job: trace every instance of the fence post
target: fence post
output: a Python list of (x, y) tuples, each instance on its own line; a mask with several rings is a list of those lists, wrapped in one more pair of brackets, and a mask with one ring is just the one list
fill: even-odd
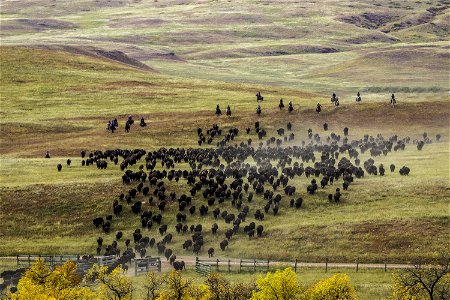
[(16, 255), (16, 261), (17, 259), (16, 263), (17, 261), (17, 266), (19, 266), (19, 255)]
[(239, 268), (239, 273), (241, 273), (241, 271), (242, 259), (240, 259)]
[(359, 268), (359, 263), (360, 262), (356, 261), (356, 272), (358, 272)]
[(230, 273), (231, 272), (230, 259), (228, 259), (228, 272)]
[(297, 271), (297, 266), (298, 260), (296, 259), (295, 261), (294, 268), (295, 274)]
[(385, 260), (384, 267), (385, 272), (387, 272), (387, 265)]
[(254, 260), (254, 272), (256, 272), (256, 260)]
[(328, 258), (326, 258), (325, 267), (325, 272), (327, 272), (328, 268)]
[(217, 257), (217, 260), (216, 271), (219, 272), (219, 260)]
[(138, 265), (136, 259), (135, 262), (135, 275), (136, 277), (138, 272), (137, 271)]
[(270, 261), (268, 258), (267, 263), (267, 271), (269, 271), (269, 267)]
[(31, 257), (32, 256), (28, 255), (28, 267), (32, 266), (31, 265)]
[(162, 259), (158, 258), (158, 271), (161, 272), (161, 260)]

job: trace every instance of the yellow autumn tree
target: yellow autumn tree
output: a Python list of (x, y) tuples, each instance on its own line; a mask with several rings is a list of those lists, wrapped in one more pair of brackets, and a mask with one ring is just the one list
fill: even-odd
[(212, 295), (207, 285), (203, 284), (192, 284), (188, 291), (190, 299), (195, 300), (208, 300), (212, 299)]
[(270, 300), (274, 299), (281, 300), (285, 300), (296, 299), (299, 294), (300, 290), (296, 275), (291, 268), (287, 268), (284, 270), (278, 270), (274, 273), (268, 272), (265, 277), (259, 276), (256, 282), (257, 286), (257, 291), (253, 291), (252, 295), (251, 300)]
[(254, 284), (232, 283), (226, 279), (219, 273), (214, 272), (209, 274), (205, 282), (206, 286), (208, 287), (210, 292), (209, 299), (214, 300), (246, 300), (251, 298), (252, 292), (254, 289)]
[(148, 272), (146, 275), (145, 284), (144, 282), (145, 296), (144, 300), (154, 300), (158, 298), (161, 292), (163, 286), (165, 282), (165, 277), (157, 274), (154, 272)]
[(95, 295), (89, 288), (80, 285), (81, 281), (80, 277), (76, 274), (76, 265), (73, 261), (68, 261), (61, 266), (57, 266), (54, 270), (51, 270), (42, 259), (38, 259), (25, 273), (19, 281), (17, 288), (17, 292), (7, 296), (14, 300), (33, 300), (37, 299), (48, 300), (67, 300), (90, 299), (94, 299)]
[(337, 274), (331, 277), (323, 279), (318, 282), (306, 291), (303, 295), (303, 299), (312, 300), (352, 300), (356, 299), (356, 292), (354, 288), (350, 283), (349, 278), (347, 274)]
[(124, 275), (124, 270), (119, 266), (117, 267), (108, 274), (108, 266), (99, 266), (95, 263), (92, 268), (88, 272), (85, 277), (86, 282), (93, 282), (96, 286), (96, 290), (97, 294), (100, 299), (113, 300), (132, 300), (132, 295), (133, 289), (131, 279)]
[(205, 282), (205, 283), (208, 287), (211, 293), (211, 299), (214, 300), (222, 300), (229, 299), (230, 289), (230, 285), (229, 281), (224, 278), (223, 276), (216, 272), (214, 272), (209, 274)]
[(180, 271), (173, 270), (168, 274), (166, 278), (166, 282), (168, 290), (162, 291), (157, 299), (160, 300), (190, 300), (192, 299), (189, 291), (192, 286), (192, 281), (183, 279)]
[(393, 277), (392, 293), (391, 300), (446, 300), (450, 299), (450, 256), (447, 255), (440, 258), (435, 264), (423, 266), (417, 265), (412, 268), (405, 269), (395, 273)]

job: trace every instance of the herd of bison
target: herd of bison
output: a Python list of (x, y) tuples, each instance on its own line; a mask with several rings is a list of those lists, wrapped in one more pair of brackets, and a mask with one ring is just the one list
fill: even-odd
[[(112, 200), (111, 211), (93, 219), (93, 225), (105, 234), (115, 234), (115, 239), (110, 245), (105, 245), (101, 236), (97, 239), (97, 255), (116, 255), (124, 265), (136, 256), (145, 257), (148, 248), (156, 247), (159, 254), (165, 256), (175, 269), (184, 269), (184, 261), (178, 261), (170, 246), (174, 235), (181, 235), (186, 238), (181, 247), (196, 254), (207, 253), (211, 258), (215, 251), (215, 247), (206, 247), (208, 234), (220, 235), (224, 238), (217, 246), (221, 251), (225, 251), (236, 235), (246, 235), (249, 239), (262, 237), (265, 233), (264, 221), (267, 215), (278, 216), (282, 209), (300, 210), (304, 201), (311, 197), (322, 197), (326, 201), (338, 204), (349, 191), (353, 182), (367, 175), (384, 176), (387, 168), (389, 172), (395, 172), (396, 165), (385, 166), (375, 163), (375, 159), (392, 151), (403, 151), (407, 145), (413, 143), (418, 150), (432, 141), (425, 132), (420, 139), (411, 141), (409, 137), (400, 138), (395, 135), (389, 137), (364, 135), (360, 140), (348, 140), (349, 128), (344, 128), (342, 134), (328, 133), (328, 123), (323, 124), (324, 137), (308, 128), (308, 140), (294, 143), (293, 124), (288, 123), (285, 128), (279, 128), (272, 137), (267, 137), (267, 131), (257, 122), (251, 127), (242, 131), (237, 128), (222, 129), (216, 124), (208, 129), (197, 128), (196, 136), (200, 148), (163, 148), (148, 152), (142, 149), (95, 151), (91, 153), (81, 152), (82, 166), (95, 166), (99, 169), (105, 169), (111, 165), (118, 165), (123, 172), (122, 181), (125, 191)], [(141, 228), (136, 228), (131, 236), (126, 236), (114, 226), (114, 218), (121, 218), (124, 210), (130, 210), (140, 220)], [(188, 222), (198, 214), (197, 220), (213, 219), (211, 228)], [(308, 177), (308, 184), (301, 190), (295, 186), (295, 177)], [(184, 185), (185, 189), (170, 192), (169, 181)], [(398, 169), (399, 175), (408, 176), (411, 170), (405, 165)], [(359, 156), (367, 152), (371, 157), (361, 163)], [(332, 193), (317, 193), (332, 184)], [(233, 142), (238, 135), (246, 135), (239, 144)], [(168, 225), (170, 219), (176, 219), (176, 226)], [(252, 134), (258, 138), (257, 146), (251, 138)], [(62, 171), (62, 165), (58, 163), (58, 171)], [(204, 144), (215, 145), (205, 148)], [(176, 167), (182, 164), (183, 170)], [(436, 135), (437, 142), (441, 135)], [(218, 223), (224, 224), (220, 229)]]

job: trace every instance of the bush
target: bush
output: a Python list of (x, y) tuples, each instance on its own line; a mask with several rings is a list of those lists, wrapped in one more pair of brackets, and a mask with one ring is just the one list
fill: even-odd
[(344, 274), (337, 274), (331, 277), (321, 280), (314, 285), (306, 291), (303, 295), (303, 299), (308, 300), (351, 300), (356, 299), (356, 293), (354, 287), (350, 283), (348, 275)]
[(278, 270), (274, 273), (268, 272), (265, 277), (259, 276), (256, 282), (258, 290), (253, 292), (251, 299), (254, 300), (270, 300), (274, 299), (281, 300), (285, 300), (296, 299), (299, 294), (300, 290), (296, 275), (290, 267), (282, 271)]

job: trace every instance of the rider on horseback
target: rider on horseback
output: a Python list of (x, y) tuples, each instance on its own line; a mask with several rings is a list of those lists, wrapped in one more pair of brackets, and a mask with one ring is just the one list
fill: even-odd
[(359, 103), (362, 101), (360, 94), (360, 92), (357, 93), (356, 102)]
[(338, 100), (338, 98), (336, 94), (337, 93), (333, 93), (331, 98), (331, 102), (333, 102), (333, 103)]
[(293, 106), (292, 101), (290, 101), (288, 107), (288, 111), (291, 112), (293, 111)]
[(319, 102), (316, 107), (316, 112), (319, 113), (321, 112), (321, 106)]
[(281, 97), (279, 104), (279, 109), (282, 110), (285, 106), (283, 102), (283, 100)]
[(222, 115), (221, 110), (219, 104), (217, 104), (216, 109), (216, 114), (217, 116)]
[(390, 102), (392, 106), (395, 106), (396, 102), (395, 95), (393, 94), (392, 93)]
[(228, 105), (226, 109), (226, 114), (227, 116), (231, 116), (231, 109), (229, 105)]
[(256, 110), (256, 112), (258, 116), (262, 114), (260, 113), (262, 113), (261, 108), (259, 104)]

